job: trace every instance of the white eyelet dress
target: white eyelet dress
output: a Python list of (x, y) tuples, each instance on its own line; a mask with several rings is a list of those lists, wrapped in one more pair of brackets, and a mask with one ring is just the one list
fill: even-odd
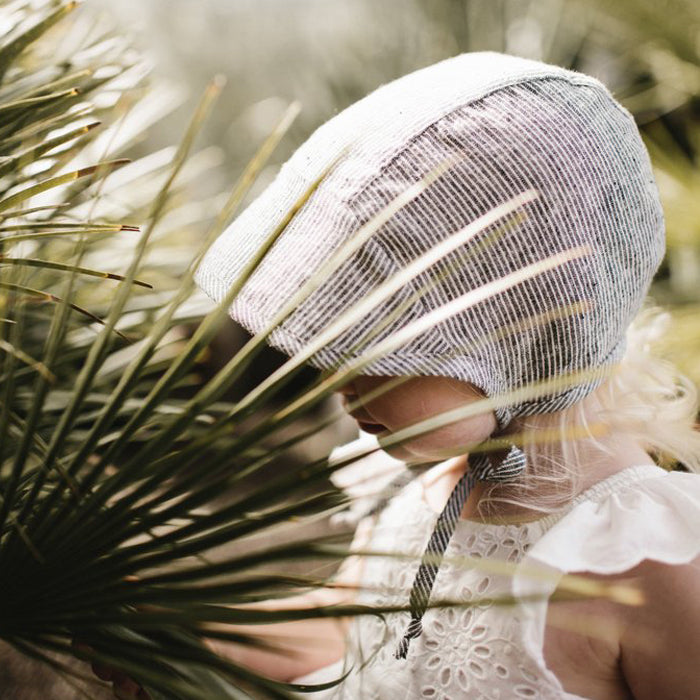
[[(502, 700), (535, 699), (580, 700), (580, 696), (567, 693), (544, 662), (543, 647), (547, 600), (566, 571), (608, 574), (626, 571), (647, 558), (672, 564), (688, 563), (700, 553), (700, 476), (668, 471), (652, 465), (629, 467), (586, 490), (562, 511), (526, 524), (496, 525), (461, 519), (447, 549), (432, 592), (431, 601), (464, 601), (511, 596), (543, 595), (542, 602), (523, 601), (517, 605), (480, 604), (474, 607), (429, 608), (423, 619), (423, 634), (412, 641), (407, 659), (398, 661), (394, 655), (409, 618), (409, 612), (355, 618), (350, 625), (345, 659), (294, 682), (309, 684), (325, 682), (348, 675), (339, 686), (303, 697), (375, 700)], [(438, 517), (425, 502), (422, 487), (416, 480), (404, 488), (378, 516), (369, 548), (377, 552), (397, 552), (413, 556), (410, 560), (388, 557), (366, 557), (362, 586), (357, 602), (372, 605), (405, 605), (425, 546)], [(355, 478), (384, 462), (384, 480), (402, 464), (379, 452), (349, 467)], [(367, 436), (340, 449), (369, 444)]]

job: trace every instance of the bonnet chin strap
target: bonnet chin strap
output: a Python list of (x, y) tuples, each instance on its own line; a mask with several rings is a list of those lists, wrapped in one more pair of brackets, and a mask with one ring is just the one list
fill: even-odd
[(486, 453), (476, 454), (467, 470), (457, 483), (438, 519), (423, 556), (410, 593), (409, 602), (411, 613), (411, 619), (395, 653), (395, 659), (406, 659), (411, 639), (422, 635), (422, 619), (428, 605), (432, 589), (445, 551), (454, 532), (461, 513), (472, 489), (477, 480), (492, 481), (508, 481), (520, 475), (526, 467), (526, 457), (523, 451), (513, 445), (504, 460), (495, 467)]

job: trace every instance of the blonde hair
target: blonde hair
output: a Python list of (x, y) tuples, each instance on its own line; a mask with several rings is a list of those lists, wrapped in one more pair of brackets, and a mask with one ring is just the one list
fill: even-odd
[[(668, 328), (670, 317), (657, 308), (646, 308), (628, 329), (626, 353), (606, 382), (584, 400), (561, 412), (514, 420), (512, 428), (523, 436), (523, 448), (528, 457), (528, 467), (525, 474), (515, 482), (489, 486), (480, 501), (479, 510), (483, 516), (493, 517), (496, 504), (514, 506), (540, 512), (553, 512), (569, 502), (580, 489), (584, 447), (588, 463), (598, 454), (604, 454), (615, 441), (633, 442), (645, 451), (661, 466), (668, 468), (677, 466), (700, 473), (700, 432), (697, 425), (698, 405), (698, 388), (672, 363), (656, 354), (655, 347)], [(542, 442), (543, 432), (553, 433), (555, 438)]]

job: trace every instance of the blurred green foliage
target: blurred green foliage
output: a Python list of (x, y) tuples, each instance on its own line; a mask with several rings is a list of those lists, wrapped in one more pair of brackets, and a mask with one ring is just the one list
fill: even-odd
[[(217, 656), (204, 643), (206, 624), (235, 621), (237, 604), (286, 594), (300, 585), (320, 585), (311, 575), (309, 561), (337, 559), (338, 551), (324, 552), (317, 537), (286, 545), (279, 531), (292, 519), (314, 518), (339, 502), (337, 492), (328, 491), (325, 459), (310, 467), (287, 458), (288, 471), (267, 474), (281, 452), (269, 442), (274, 433), (291, 449), (305, 437), (281, 436), (276, 423), (251, 435), (246, 417), (264, 415), (265, 394), (248, 403), (247, 414), (221, 399), (226, 390), (255, 357), (263, 336), (203, 384), (199, 361), (228, 313), (194, 292), (193, 272), (205, 249), (229, 221), (295, 115), (293, 106), (265, 141), (224, 200), (191, 202), (191, 182), (208, 175), (216, 161), (206, 149), (195, 152), (194, 142), (224, 83), (217, 78), (207, 86), (178, 148), (167, 147), (134, 160), (122, 157), (175, 105), (173, 95), (146, 83), (147, 68), (130, 44), (92, 14), (54, 0), (3, 0), (0, 4), (0, 145), (0, 640), (2, 695), (15, 698), (72, 693), (41, 684), (34, 669), (12, 675), (17, 652), (55, 669), (71, 684), (86, 682), (68, 664), (76, 639), (86, 646), (88, 659), (123, 669), (161, 698), (289, 697), (287, 689)], [(303, 559), (306, 577), (290, 575), (290, 560)], [(255, 643), (248, 635), (223, 631), (223, 637), (244, 644)], [(309, 478), (301, 479), (292, 467), (307, 468)]]

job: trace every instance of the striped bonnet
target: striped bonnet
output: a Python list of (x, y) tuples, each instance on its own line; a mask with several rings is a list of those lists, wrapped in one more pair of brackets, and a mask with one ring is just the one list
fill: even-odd
[[(493, 225), (425, 271), (313, 356), (311, 364), (322, 369), (335, 368), (362, 354), (362, 339), (372, 332), (370, 346), (416, 319), (475, 288), (560, 251), (589, 244), (593, 252), (533, 278), (440, 322), (361, 371), (365, 374), (447, 376), (472, 383), (493, 397), (531, 382), (582, 369), (601, 369), (621, 359), (627, 327), (639, 309), (664, 252), (663, 216), (648, 156), (632, 117), (597, 79), (558, 67), (498, 53), (465, 53), (418, 71), (383, 86), (326, 122), (298, 149), (269, 186), (216, 241), (197, 271), (197, 283), (214, 299), (220, 302), (251, 258), (297, 200), (332, 163), (337, 162), (281, 234), (230, 307), (231, 316), (253, 333), (263, 330), (280, 308), (339, 246), (406, 189), (447, 161), (455, 163), (425, 190), (396, 213), (272, 333), (268, 342), (290, 356), (375, 287), (434, 245), (517, 194), (533, 188), (540, 196), (524, 207), (524, 221), (509, 227)], [(601, 382), (592, 380), (496, 411), (502, 429), (513, 417), (560, 410), (581, 400)], [(404, 310), (377, 334), (376, 329), (401, 305)]]

